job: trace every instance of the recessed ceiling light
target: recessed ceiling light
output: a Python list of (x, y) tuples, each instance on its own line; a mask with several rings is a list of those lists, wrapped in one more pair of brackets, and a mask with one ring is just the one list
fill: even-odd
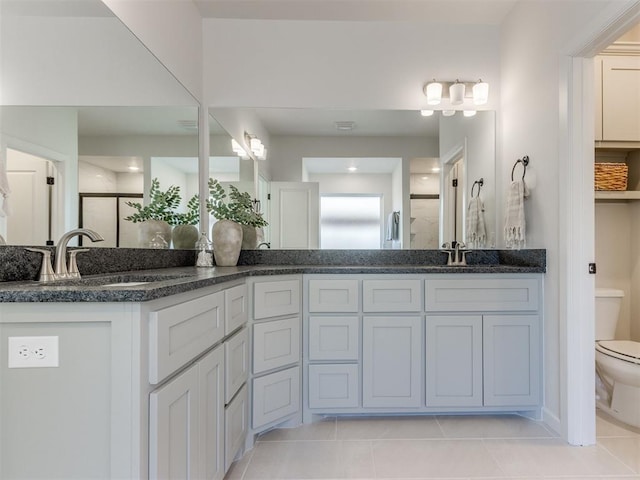
[(441, 168), (440, 170), (440, 167), (434, 167), (430, 170), (435, 173), (440, 172)]
[(357, 167), (353, 166), (349, 167), (348, 166), (348, 170), (351, 172), (357, 171)]
[(335, 128), (340, 131), (349, 131), (353, 130), (355, 126), (355, 122), (351, 121), (336, 121), (335, 124)]
[(127, 168), (131, 171), (138, 171), (141, 169), (138, 166), (132, 165)]
[(429, 177), (425, 176), (421, 177), (422, 180), (428, 180)]

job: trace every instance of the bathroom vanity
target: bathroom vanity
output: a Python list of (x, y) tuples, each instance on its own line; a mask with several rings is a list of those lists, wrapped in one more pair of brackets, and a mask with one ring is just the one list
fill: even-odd
[(323, 266), (319, 265), (254, 265), (208, 269), (185, 267), (149, 271), (146, 283), (133, 285), (130, 277), (88, 277), (72, 285), (43, 286), (33, 282), (0, 282), (0, 345), (9, 346), (9, 337), (57, 337), (58, 367), (8, 368), (8, 354), (2, 355), (0, 474), (2, 478), (54, 477), (59, 478), (176, 478), (223, 478), (232, 461), (252, 446), (256, 434), (277, 426), (295, 426), (321, 415), (354, 414), (422, 414), (445, 412), (525, 411), (537, 416), (541, 407), (541, 349), (543, 265), (489, 265), (454, 268), (438, 265)]

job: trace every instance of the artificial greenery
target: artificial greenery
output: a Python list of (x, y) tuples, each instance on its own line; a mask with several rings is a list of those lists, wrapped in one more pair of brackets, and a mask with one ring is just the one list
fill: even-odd
[(215, 179), (209, 178), (208, 184), (209, 190), (209, 197), (206, 202), (207, 211), (212, 214), (219, 220), (225, 219), (234, 221), (240, 224), (255, 227), (263, 227), (269, 224), (262, 216), (262, 214), (255, 211), (253, 202), (248, 192), (240, 192), (237, 187), (230, 185), (229, 188), (228, 201), (226, 201), (227, 195), (222, 185)]
[(181, 199), (179, 186), (171, 186), (165, 191), (161, 191), (158, 178), (153, 178), (149, 194), (150, 201), (148, 205), (143, 205), (137, 202), (125, 202), (129, 206), (134, 208), (138, 211), (123, 219), (134, 223), (143, 222), (149, 220), (158, 220), (165, 221), (171, 225), (195, 225), (198, 221), (199, 202), (197, 194), (188, 201), (186, 213), (176, 213), (175, 209), (180, 205)]

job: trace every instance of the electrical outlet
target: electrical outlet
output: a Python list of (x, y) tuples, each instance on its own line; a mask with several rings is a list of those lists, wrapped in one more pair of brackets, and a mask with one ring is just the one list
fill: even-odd
[(59, 367), (58, 336), (30, 336), (28, 337), (8, 337), (8, 368)]

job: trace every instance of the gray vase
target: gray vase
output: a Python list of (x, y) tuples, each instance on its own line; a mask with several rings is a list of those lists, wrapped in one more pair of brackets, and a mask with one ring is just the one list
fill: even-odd
[(243, 232), (241, 225), (230, 220), (219, 220), (212, 226), (212, 240), (215, 262), (217, 266), (236, 266), (238, 261), (242, 244)]
[(251, 250), (256, 248), (257, 244), (257, 231), (255, 227), (246, 225), (242, 225), (243, 237), (241, 249), (244, 250)]
[(146, 221), (139, 223), (139, 246), (142, 248), (150, 248), (152, 239), (158, 234), (165, 240), (168, 249), (171, 243), (172, 231), (171, 226), (166, 221), (158, 220), (146, 220)]
[(173, 248), (176, 249), (195, 249), (195, 244), (199, 237), (199, 233), (197, 228), (193, 225), (175, 225), (172, 232)]

